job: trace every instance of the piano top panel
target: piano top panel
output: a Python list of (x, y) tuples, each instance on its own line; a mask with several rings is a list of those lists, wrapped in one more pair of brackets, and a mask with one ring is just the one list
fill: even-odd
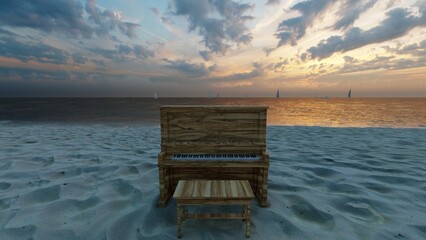
[(175, 111), (179, 112), (183, 109), (201, 110), (205, 111), (206, 110), (218, 111), (223, 112), (223, 111), (238, 112), (243, 112), (262, 111), (266, 111), (268, 108), (268, 106), (260, 105), (162, 105), (164, 106), (160, 106), (160, 110), (167, 109), (167, 111)]
[[(243, 144), (245, 149), (251, 146), (258, 151), (259, 149), (259, 143), (265, 143), (266, 139), (266, 116), (267, 106), (254, 106), (192, 105), (168, 105), (160, 108), (161, 116), (162, 147), (180, 142), (186, 142), (195, 147), (201, 147), (206, 148), (210, 147), (215, 148), (217, 144), (212, 145), (211, 142), (228, 143), (241, 143), (239, 144), (230, 144), (237, 146)], [(173, 146), (168, 147), (173, 149)]]

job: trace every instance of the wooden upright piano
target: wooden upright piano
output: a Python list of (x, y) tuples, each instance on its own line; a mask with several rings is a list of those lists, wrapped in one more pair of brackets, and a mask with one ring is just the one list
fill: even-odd
[(179, 180), (193, 180), (197, 179), (218, 180), (248, 180), (256, 197), (263, 208), (269, 205), (267, 197), (269, 160), (269, 155), (266, 151), (266, 126), (267, 106), (198, 105), (168, 105), (160, 107), (161, 119), (161, 151), (158, 155), (160, 197), (157, 207), (165, 207), (173, 194)]

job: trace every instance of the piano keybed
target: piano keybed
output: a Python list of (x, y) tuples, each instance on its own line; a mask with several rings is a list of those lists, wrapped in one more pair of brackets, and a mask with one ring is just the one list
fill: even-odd
[(211, 160), (215, 161), (222, 160), (227, 161), (231, 160), (240, 161), (256, 161), (261, 160), (260, 156), (255, 154), (173, 154), (171, 158), (171, 160)]

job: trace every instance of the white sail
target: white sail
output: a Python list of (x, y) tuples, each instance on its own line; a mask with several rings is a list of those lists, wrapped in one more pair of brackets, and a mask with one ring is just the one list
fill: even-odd
[(156, 92), (155, 92), (153, 97), (154, 99), (158, 99), (158, 96)]

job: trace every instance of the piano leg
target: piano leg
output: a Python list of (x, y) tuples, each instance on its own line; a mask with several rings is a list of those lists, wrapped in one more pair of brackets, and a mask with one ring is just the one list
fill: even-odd
[(269, 203), (267, 198), (268, 188), (268, 168), (264, 168), (260, 171), (262, 171), (262, 181), (261, 196), (260, 203), (261, 207), (269, 207), (270, 204)]
[(159, 185), (160, 191), (159, 200), (157, 204), (157, 207), (163, 208), (166, 207), (168, 201), (170, 197), (169, 190), (169, 182), (167, 170), (165, 167), (159, 167)]

